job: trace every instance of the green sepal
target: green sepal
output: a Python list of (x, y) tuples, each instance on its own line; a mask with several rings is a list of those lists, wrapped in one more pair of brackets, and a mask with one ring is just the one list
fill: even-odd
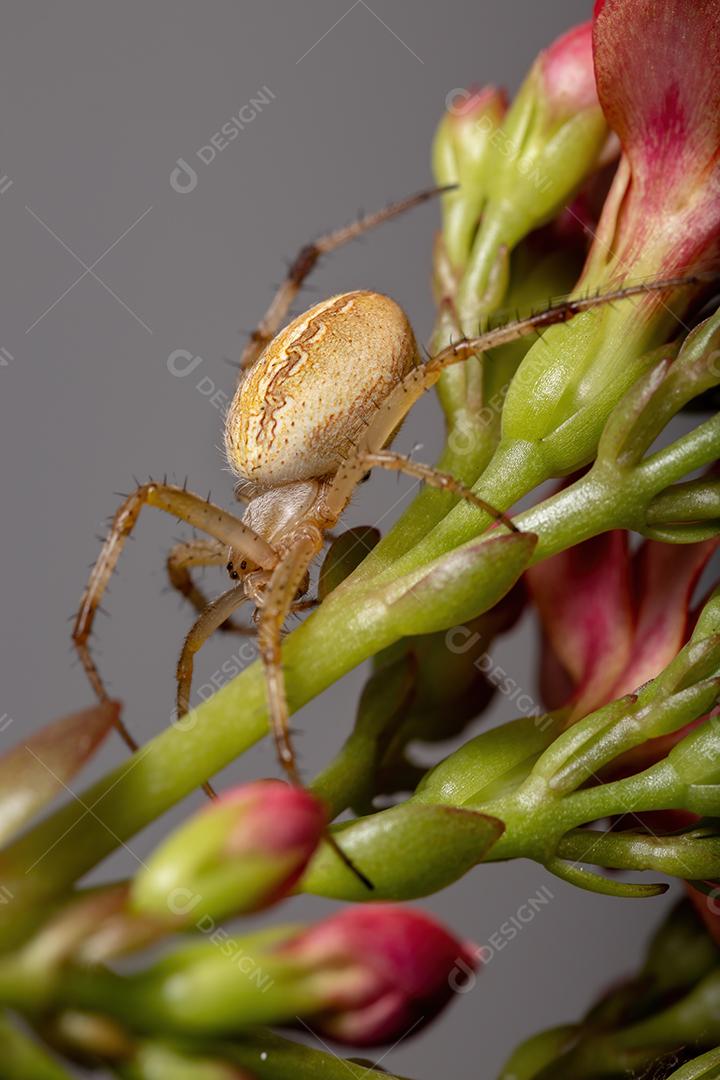
[[(482, 860), (503, 832), (502, 822), (485, 815), (452, 807), (408, 803), (335, 827), (333, 831), (344, 852), (374, 882), (373, 899), (410, 900), (437, 892), (460, 878)], [(368, 899), (367, 889), (328, 846), (324, 845), (314, 858), (301, 883), (301, 891), (345, 900), (364, 901)]]
[(346, 530), (331, 543), (321, 567), (318, 582), (318, 596), (321, 601), (339, 585), (357, 568), (367, 555), (378, 543), (381, 535), (379, 530), (371, 526), (359, 526)]
[(538, 538), (530, 533), (511, 533), (470, 542), (449, 552), (429, 565), (409, 574), (385, 588), (380, 598), (388, 608), (388, 623), (395, 637), (431, 633), (464, 623), (494, 606), (513, 586), (529, 563)]

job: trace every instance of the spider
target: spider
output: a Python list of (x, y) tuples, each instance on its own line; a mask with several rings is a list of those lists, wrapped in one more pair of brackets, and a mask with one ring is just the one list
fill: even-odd
[[(92, 570), (74, 623), (73, 640), (91, 684), (101, 702), (109, 698), (88, 646), (94, 618), (125, 543), (144, 506), (156, 506), (207, 535), (175, 546), (166, 560), (170, 582), (199, 613), (184, 642), (177, 669), (177, 715), (188, 712), (195, 654), (216, 630), (250, 631), (233, 623), (232, 614), (249, 599), (256, 605), (258, 649), (266, 676), (269, 722), (280, 762), (292, 783), (302, 783), (291, 739), (282, 665), (281, 631), (288, 616), (314, 604), (304, 599), (310, 567), (351, 499), (356, 486), (373, 467), (399, 471), (468, 500), (508, 528), (516, 531), (512, 521), (450, 475), (416, 462), (387, 448), (416, 399), (435, 384), (446, 367), (611, 300), (691, 282), (688, 277), (628, 287), (607, 294), (566, 300), (533, 315), (458, 341), (423, 361), (407, 316), (391, 298), (365, 289), (341, 294), (316, 304), (279, 330), (296, 295), (319, 258), (369, 229), (400, 214), (445, 189), (429, 189), (327, 234), (301, 249), (241, 356), (239, 384), (224, 423), (227, 460), (237, 479), (236, 496), (247, 503), (242, 519), (181, 487), (166, 482), (139, 484), (118, 509), (98, 558)], [(192, 578), (192, 567), (224, 565), (234, 584), (209, 603)], [(131, 751), (139, 748), (129, 730), (118, 720), (119, 731)]]

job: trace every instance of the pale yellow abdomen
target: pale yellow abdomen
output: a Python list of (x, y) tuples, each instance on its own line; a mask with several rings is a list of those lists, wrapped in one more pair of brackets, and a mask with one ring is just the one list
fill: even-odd
[(357, 291), (336, 296), (319, 303), (295, 319), (273, 339), (238, 387), (226, 419), (225, 440), (229, 464), (234, 472), (260, 489), (333, 474), (347, 457), (357, 438), (386, 396), (419, 359), (413, 331), (402, 309), (389, 297), (369, 291)]

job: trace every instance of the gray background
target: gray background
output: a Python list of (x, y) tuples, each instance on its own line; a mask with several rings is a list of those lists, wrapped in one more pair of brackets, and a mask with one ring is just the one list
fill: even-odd
[[(409, 0), (276, 2), (64, 1), (5, 0), (0, 41), (2, 124), (0, 198), (2, 301), (0, 450), (3, 466), (3, 615), (2, 746), (7, 746), (44, 721), (91, 701), (82, 673), (70, 656), (68, 618), (76, 606), (104, 521), (135, 474), (189, 476), (192, 488), (231, 504), (230, 483), (219, 452), (222, 415), (196, 387), (202, 377), (228, 393), (243, 339), (263, 310), (290, 254), (315, 233), (429, 183), (428, 146), (448, 90), (475, 82), (498, 82), (514, 89), (540, 46), (591, 11), (589, 0), (413, 3)], [(488, 966), (474, 991), (457, 1001), (438, 1025), (395, 1048), (382, 1062), (386, 1068), (425, 1080), (443, 1071), (459, 1080), (493, 1076), (515, 1043), (535, 1029), (574, 1018), (608, 982), (634, 966), (667, 901), (624, 902), (574, 892), (532, 865), (488, 866), (425, 905), (462, 933), (484, 943), (544, 884), (554, 899)], [(107, 603), (113, 617), (100, 622), (101, 662), (114, 692), (125, 700), (128, 724), (145, 739), (162, 728), (171, 710), (175, 656), (190, 617), (173, 595), (164, 595), (163, 557), (179, 527), (151, 511), (144, 516)], [(405, 305), (421, 339), (430, 329), (429, 251), (438, 208), (429, 206), (337, 254), (317, 272), (304, 300), (359, 286), (387, 291)], [(327, 758), (350, 723), (363, 672), (354, 672), (301, 714), (303, 763), (308, 775)], [(168, 180), (178, 158), (187, 159), (264, 86), (275, 98), (209, 166), (197, 164), (198, 184), (191, 193), (177, 194)], [(379, 522), (410, 488), (381, 475), (362, 488), (349, 516), (353, 522)], [(534, 691), (534, 642), (527, 627), (493, 654), (522, 686)], [(441, 432), (436, 404), (420, 403), (401, 436), (404, 447), (422, 442), (421, 459), (433, 460)], [(228, 781), (275, 771), (267, 745), (228, 769)], [(217, 639), (198, 665), (203, 682), (237, 647), (231, 639)], [(192, 377), (171, 376), (166, 358), (176, 348), (203, 357)], [(301, 900), (271, 917), (318, 916), (333, 905)], [(96, 775), (124, 752), (112, 737), (86, 775)], [(102, 868), (102, 874), (133, 872), (133, 858), (124, 852)], [(165, 821), (130, 844), (142, 856), (166, 827)], [(494, 717), (511, 718), (512, 704), (499, 699)]]

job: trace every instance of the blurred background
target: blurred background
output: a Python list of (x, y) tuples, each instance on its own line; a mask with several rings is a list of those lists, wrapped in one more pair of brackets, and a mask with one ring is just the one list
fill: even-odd
[[(124, 4), (85, 0), (5, 0), (0, 38), (1, 123), (0, 200), (2, 321), (0, 325), (0, 450), (3, 472), (1, 751), (42, 723), (92, 701), (70, 649), (70, 623), (107, 518), (136, 477), (167, 474), (231, 507), (232, 487), (221, 456), (222, 408), (234, 386), (234, 363), (297, 247), (320, 232), (429, 184), (429, 142), (452, 89), (491, 82), (515, 89), (539, 49), (566, 28), (590, 15), (590, 0), (481, 0), (418, 4), (408, 0), (278, 0), (262, 5), (230, 0), (125, 0)], [(493, 1077), (516, 1042), (539, 1028), (575, 1018), (607, 984), (633, 968), (669, 900), (624, 901), (575, 892), (533, 864), (488, 865), (423, 906), (480, 944), (501, 940), (473, 991), (458, 999), (437, 1025), (393, 1048), (381, 1061), (387, 1070), (425, 1080), (444, 1072), (457, 1080)], [(100, 665), (135, 734), (146, 740), (167, 725), (174, 698), (174, 665), (191, 614), (165, 589), (164, 556), (180, 526), (147, 510), (124, 558), (97, 628)], [(331, 257), (319, 268), (302, 297), (304, 307), (328, 294), (359, 287), (388, 292), (405, 307), (422, 341), (431, 329), (430, 250), (439, 208), (431, 203)], [(343, 741), (365, 673), (358, 669), (298, 715), (303, 767), (309, 777)], [(391, 475), (376, 475), (358, 494), (347, 520), (387, 527), (414, 489)], [(493, 650), (493, 658), (526, 693), (536, 694), (536, 642), (527, 624)], [(420, 402), (402, 432), (399, 447), (431, 462), (441, 445), (440, 411), (431, 399)], [(98, 869), (94, 880), (127, 874), (171, 824), (201, 800), (195, 796)], [(218, 785), (278, 772), (266, 743), (229, 768)], [(218, 636), (200, 656), (196, 685), (207, 684), (243, 642)], [(274, 920), (318, 918), (334, 905), (303, 898), (270, 915)], [(81, 781), (101, 773), (125, 752), (113, 735)], [(541, 890), (548, 900), (526, 924), (516, 913)], [(513, 701), (498, 695), (490, 716), (496, 721), (514, 717)], [(245, 125), (236, 139), (212, 138), (238, 115)], [(225, 588), (225, 578), (208, 571), (205, 585)]]

